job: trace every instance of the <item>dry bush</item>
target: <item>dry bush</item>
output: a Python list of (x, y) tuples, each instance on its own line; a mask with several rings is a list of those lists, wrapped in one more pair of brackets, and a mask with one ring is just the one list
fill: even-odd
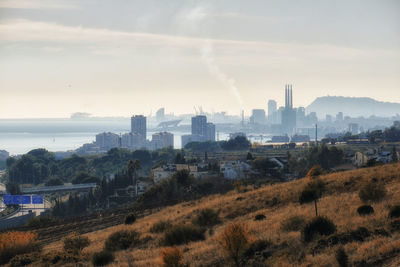
[(12, 232), (0, 233), (0, 264), (5, 264), (15, 256), (21, 254), (29, 253), (35, 251), (37, 251), (41, 248), (37, 240), (37, 233), (28, 232), (10, 231)]
[(184, 266), (183, 258), (183, 254), (181, 250), (179, 248), (175, 247), (169, 247), (162, 249), (161, 255), (162, 265), (162, 266), (167, 267), (179, 267)]
[(336, 251), (335, 253), (335, 257), (340, 267), (347, 267), (349, 264), (348, 256), (345, 251), (343, 247), (339, 247)]
[(112, 252), (105, 250), (102, 251), (94, 253), (92, 257), (92, 264), (95, 266), (104, 266), (114, 261), (114, 256)]
[(191, 241), (196, 241), (203, 240), (205, 239), (204, 232), (205, 234), (205, 229), (195, 225), (176, 225), (166, 230), (164, 234), (164, 239), (163, 241), (164, 245), (171, 246), (176, 245), (185, 244)]
[(374, 210), (372, 206), (368, 205), (363, 205), (359, 207), (358, 206), (357, 212), (360, 216), (369, 215), (374, 213)]
[(392, 207), (391, 208), (389, 212), (389, 217), (392, 218), (399, 218), (400, 216), (400, 205), (396, 205)]
[(33, 253), (31, 254), (27, 254), (17, 255), (10, 260), (9, 265), (11, 267), (18, 267), (25, 266), (31, 264), (36, 261), (40, 258), (40, 255), (37, 253)]
[(317, 216), (304, 226), (302, 233), (303, 240), (304, 242), (308, 242), (312, 241), (312, 240), (316, 234), (323, 235), (328, 235), (332, 234), (336, 231), (336, 227), (334, 223), (329, 219), (324, 217), (318, 216)]
[(68, 253), (70, 253), (75, 255), (79, 255), (82, 250), (86, 247), (90, 245), (90, 241), (88, 237), (84, 236), (81, 236), (75, 233), (67, 237), (63, 240), (64, 246), (64, 250)]
[(281, 230), (285, 232), (300, 231), (304, 226), (306, 222), (303, 216), (295, 215), (285, 219), (281, 222)]
[(387, 192), (383, 183), (372, 180), (363, 186), (360, 191), (359, 194), (360, 199), (365, 203), (373, 202), (374, 203), (381, 201), (386, 195)]
[(133, 213), (128, 214), (125, 218), (125, 219), (124, 223), (129, 225), (134, 223), (136, 220), (136, 215)]
[(124, 250), (135, 245), (135, 244), (139, 242), (139, 233), (138, 233), (134, 230), (123, 230), (112, 233), (109, 237), (108, 237), (105, 243), (105, 249), (111, 251)]
[(172, 223), (170, 221), (164, 220), (160, 220), (156, 222), (151, 226), (150, 231), (152, 233), (161, 233), (165, 231), (172, 226)]
[(251, 242), (251, 238), (248, 229), (246, 225), (242, 223), (234, 223), (225, 228), (225, 229), (222, 233), (219, 238), (219, 245), (223, 248), (227, 255), (235, 264), (238, 267), (240, 266), (241, 259), (243, 258), (242, 256), (249, 246)]
[(200, 212), (192, 221), (193, 224), (203, 227), (210, 227), (220, 223), (221, 222), (219, 218), (219, 213), (213, 210), (213, 209), (208, 208), (206, 209), (202, 209)]

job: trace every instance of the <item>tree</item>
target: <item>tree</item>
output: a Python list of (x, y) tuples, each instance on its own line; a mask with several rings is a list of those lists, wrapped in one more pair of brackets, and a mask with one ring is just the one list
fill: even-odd
[(141, 164), (139, 160), (129, 160), (127, 166), (129, 178), (133, 179), (132, 180), (133, 185), (136, 186), (136, 196), (137, 194), (137, 172), (140, 168), (141, 170)]
[(393, 162), (397, 162), (398, 161), (398, 157), (396, 149), (396, 146), (393, 146), (392, 151), (392, 160)]
[(266, 158), (257, 158), (253, 161), (252, 165), (253, 169), (257, 170), (260, 174), (260, 175), (264, 177), (269, 176), (277, 177), (278, 178), (280, 177), (279, 168), (279, 167), (276, 162), (272, 161), (268, 158), (264, 157)]
[(6, 185), (6, 190), (9, 194), (13, 195), (17, 195), (21, 194), (21, 191), (19, 185), (15, 183), (9, 182)]
[(252, 153), (248, 152), (247, 155), (246, 160), (250, 161), (254, 159)]
[(318, 215), (318, 211), (317, 202), (320, 197), (321, 197), (324, 190), (324, 185), (322, 181), (318, 179), (316, 179), (308, 183), (301, 193), (299, 199), (300, 204), (309, 203), (314, 201), (315, 211), (317, 217)]

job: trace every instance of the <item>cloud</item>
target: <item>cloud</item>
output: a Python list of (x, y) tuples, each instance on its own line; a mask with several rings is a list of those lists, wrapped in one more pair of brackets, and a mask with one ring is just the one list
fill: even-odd
[[(202, 49), (205, 38), (192, 37), (164, 34), (157, 34), (142, 32), (136, 32), (112, 30), (103, 28), (90, 28), (79, 26), (69, 26), (48, 22), (33, 21), (24, 19), (18, 19), (16, 20), (6, 20), (0, 21), (0, 45), (7, 42), (26, 43), (34, 42), (43, 43), (50, 47), (64, 46), (70, 44), (80, 44), (94, 46), (103, 46), (107, 45), (117, 47), (123, 46), (132, 47), (138, 46), (149, 47), (181, 47), (198, 50)], [(382, 55), (391, 56), (389, 54), (398, 55), (398, 51), (363, 49), (364, 50), (349, 47), (324, 44), (285, 43), (261, 41), (235, 40), (219, 39), (207, 39), (217, 48), (222, 52), (217, 56), (223, 56), (224, 53), (236, 53), (239, 55), (247, 52), (254, 53), (263, 53), (264, 55), (279, 56), (283, 56), (287, 58), (306, 58), (315, 57), (327, 59), (344, 60), (361, 56)], [(198, 17), (198, 15), (193, 15), (193, 17)]]
[(1, 0), (0, 3), (0, 8), (21, 9), (75, 9), (79, 7), (68, 2), (62, 1), (48, 0)]

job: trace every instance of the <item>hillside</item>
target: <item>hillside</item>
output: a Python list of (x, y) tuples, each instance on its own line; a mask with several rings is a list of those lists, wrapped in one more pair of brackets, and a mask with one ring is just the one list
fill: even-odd
[(383, 117), (391, 117), (396, 115), (400, 113), (400, 103), (381, 102), (370, 98), (347, 97), (339, 96), (325, 96), (316, 98), (310, 105), (306, 107), (306, 112), (316, 112), (320, 118), (324, 118), (326, 114), (335, 115), (339, 112), (343, 112), (345, 116), (357, 117), (360, 116), (368, 117), (372, 115)]
[[(246, 193), (233, 191), (224, 195), (216, 195), (204, 198), (197, 201), (188, 202), (165, 208), (139, 219), (132, 225), (118, 225), (102, 230), (85, 234), (91, 241), (90, 246), (84, 249), (79, 261), (85, 265), (89, 264), (91, 255), (95, 252), (102, 250), (105, 241), (111, 233), (124, 229), (135, 229), (144, 241), (134, 248), (115, 252), (116, 260), (109, 266), (160, 266), (160, 255), (163, 247), (160, 243), (164, 234), (149, 232), (152, 225), (161, 220), (169, 221), (173, 224), (188, 224), (198, 214), (200, 209), (209, 208), (219, 211), (221, 222), (205, 233), (205, 241), (193, 242), (178, 247), (184, 252), (184, 261), (192, 266), (229, 266), (230, 262), (226, 260), (224, 252), (220, 247), (218, 241), (221, 232), (231, 223), (242, 222), (248, 227), (253, 240), (268, 240), (270, 246), (250, 257), (247, 264), (258, 262), (259, 266), (336, 266), (335, 254), (339, 240), (354, 266), (395, 266), (400, 264), (400, 259), (395, 257), (400, 251), (400, 238), (399, 219), (389, 219), (388, 214), (390, 207), (400, 202), (400, 164), (394, 164), (324, 175), (320, 178), (324, 182), (326, 190), (318, 203), (319, 214), (331, 219), (337, 227), (337, 232), (329, 237), (319, 237), (309, 243), (302, 243), (300, 231), (284, 231), (281, 227), (282, 221), (294, 215), (299, 216), (308, 221), (315, 216), (314, 204), (298, 204), (300, 191), (310, 178), (306, 178), (287, 183), (267, 186), (256, 189), (248, 187)], [(375, 211), (372, 215), (364, 216), (357, 215), (357, 208), (362, 205), (358, 194), (361, 187), (373, 178), (385, 185), (387, 194), (384, 200), (372, 205)], [(42, 253), (48, 257), (62, 252), (62, 243), (58, 241), (45, 246)], [(267, 216), (264, 220), (257, 221), (253, 219), (258, 213)], [(367, 233), (360, 232), (359, 227), (366, 227)], [(67, 264), (60, 261), (59, 266)]]

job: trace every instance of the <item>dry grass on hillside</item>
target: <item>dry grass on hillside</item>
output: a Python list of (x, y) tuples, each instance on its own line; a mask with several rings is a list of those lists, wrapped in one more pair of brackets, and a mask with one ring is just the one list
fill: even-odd
[[(273, 266), (337, 266), (335, 258), (335, 251), (339, 246), (328, 247), (319, 249), (317, 253), (312, 253), (316, 245), (316, 241), (308, 244), (301, 243), (301, 232), (286, 232), (281, 229), (281, 222), (288, 217), (295, 215), (303, 216), (307, 221), (315, 216), (314, 204), (298, 204), (299, 193), (307, 182), (308, 178), (291, 182), (267, 186), (253, 190), (249, 187), (247, 192), (241, 193), (231, 192), (224, 195), (214, 195), (195, 201), (188, 202), (165, 208), (156, 213), (137, 220), (133, 225), (121, 225), (85, 235), (91, 240), (91, 245), (83, 250), (82, 264), (89, 264), (88, 260), (92, 253), (102, 250), (106, 238), (115, 231), (125, 229), (134, 229), (140, 233), (142, 238), (147, 236), (147, 242), (135, 248), (116, 252), (116, 260), (109, 266), (161, 266), (161, 260), (160, 256), (163, 246), (160, 245), (162, 234), (155, 234), (150, 232), (151, 226), (160, 220), (170, 221), (174, 224), (185, 223), (190, 223), (192, 219), (201, 209), (208, 208), (218, 210), (222, 223), (215, 226), (212, 232), (206, 231), (206, 240), (178, 246), (184, 253), (184, 261), (192, 266), (225, 266), (230, 264), (224, 258), (224, 254), (217, 242), (217, 238), (227, 226), (234, 222), (242, 222), (246, 224), (253, 238), (257, 240), (268, 240), (277, 248), (268, 259), (264, 259), (264, 263)], [(388, 213), (390, 206), (400, 203), (400, 164), (392, 164), (377, 167), (324, 175), (320, 178), (326, 183), (326, 191), (318, 203), (319, 213), (331, 219), (337, 225), (337, 233), (345, 233), (356, 229), (361, 226), (371, 231), (378, 229), (384, 229), (390, 233)], [(394, 266), (400, 263), (399, 259), (394, 256), (400, 254), (400, 232), (393, 232), (388, 236), (382, 236), (373, 235), (362, 242), (349, 242), (343, 246), (349, 257), (350, 262), (378, 262), (386, 266)], [(375, 213), (368, 216), (361, 216), (357, 215), (357, 209), (362, 203), (357, 195), (361, 186), (374, 178), (383, 182), (387, 190), (387, 195), (383, 201), (373, 205)], [(44, 247), (44, 253), (53, 253), (62, 249), (62, 242), (57, 242)], [(253, 220), (256, 214), (264, 214), (267, 218), (259, 221)]]

